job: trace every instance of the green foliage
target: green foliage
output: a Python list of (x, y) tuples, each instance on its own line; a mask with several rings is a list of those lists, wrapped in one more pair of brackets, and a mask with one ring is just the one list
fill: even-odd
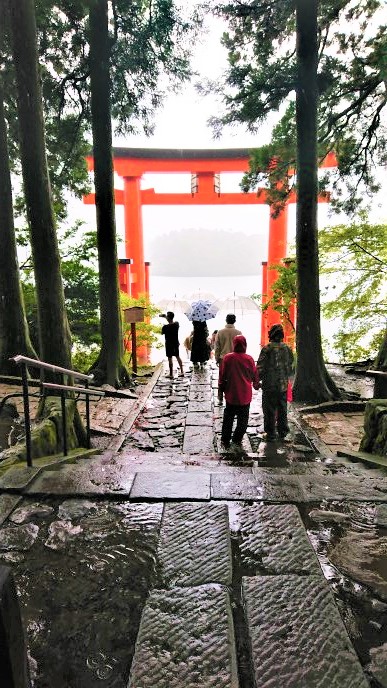
[[(99, 292), (96, 249), (96, 236), (94, 231), (83, 232), (79, 222), (73, 227), (69, 228), (61, 233), (61, 266), (67, 315), (74, 342), (87, 347), (93, 344), (100, 344), (99, 319)], [(34, 346), (38, 346), (37, 303), (31, 267), (25, 267), (22, 274), (22, 284), (28, 325)]]
[[(144, 315), (144, 322), (136, 323), (136, 335), (137, 347), (143, 345), (152, 346), (161, 347), (158, 337), (161, 331), (161, 327), (156, 326), (151, 322), (153, 318), (159, 314), (160, 309), (150, 302), (149, 298), (145, 294), (136, 299), (121, 291), (120, 296), (121, 310), (135, 306), (140, 306), (145, 308)], [(123, 322), (124, 342), (127, 350), (130, 350), (131, 334), (131, 324)]]
[(100, 348), (98, 345), (85, 346), (81, 344), (77, 343), (73, 348), (72, 353), (72, 369), (83, 373), (87, 374), (92, 367), (96, 360), (97, 360)]
[[(277, 271), (278, 276), (272, 285), (273, 294), (264, 304), (260, 303), (262, 312), (272, 309), (279, 313), (282, 321), (289, 324), (293, 331), (295, 330), (295, 324), (291, 318), (290, 306), (295, 301), (297, 293), (297, 270), (295, 258), (286, 258), (279, 264), (268, 265), (268, 269)], [(262, 297), (254, 294), (250, 297), (257, 300)]]
[(387, 253), (387, 224), (370, 224), (365, 213), (361, 213), (353, 224), (325, 228), (319, 231), (320, 255), (320, 268), (322, 275), (328, 275), (329, 286), (325, 288), (326, 293), (323, 306), (323, 314), (330, 319), (339, 318), (343, 324), (333, 338), (334, 347), (344, 361), (352, 361), (375, 355), (383, 338), (387, 316), (386, 293)]
[[(355, 223), (325, 228), (319, 231), (320, 270), (324, 282), (328, 281), (328, 286), (323, 288), (322, 312), (327, 319), (340, 323), (331, 340), (324, 339), (324, 350), (331, 348), (337, 353), (341, 362), (351, 362), (374, 357), (384, 338), (387, 316), (387, 224), (370, 224), (365, 213), (360, 213)], [(279, 313), (282, 319), (289, 321), (289, 305), (296, 296), (296, 284), (297, 272), (295, 259), (284, 259), (283, 264), (268, 266), (278, 272), (278, 278), (273, 284), (273, 296), (261, 307), (263, 312), (270, 307)], [(253, 294), (252, 298), (260, 299), (260, 295)]]
[[(339, 167), (335, 174), (331, 176), (335, 204), (348, 212), (353, 212), (364, 197), (364, 190), (373, 193), (378, 187), (373, 175), (375, 164), (386, 164), (387, 136), (383, 121), (387, 103), (385, 88), (387, 65), (387, 38), (383, 0), (320, 0), (319, 5), (319, 55), (318, 76), (319, 98), (319, 154), (321, 159), (330, 150), (336, 151)], [(259, 125), (273, 112), (279, 113), (279, 123), (273, 132), (271, 144), (260, 148), (253, 156), (249, 172), (242, 181), (244, 190), (255, 188), (262, 180), (262, 173), (269, 173), (269, 199), (271, 193), (276, 210), (283, 200), (278, 194), (278, 180), (272, 177), (267, 164), (271, 156), (281, 160), (283, 186), (280, 190), (282, 194), (290, 193), (288, 186), (288, 170), (295, 168), (294, 102), (297, 85), (296, 68), (294, 0), (246, 0), (243, 4), (237, 0), (221, 3), (212, 0), (213, 11), (227, 22), (228, 30), (223, 37), (223, 43), (228, 52), (228, 68), (222, 80), (204, 85), (202, 91), (215, 91), (223, 101), (223, 114), (211, 120), (215, 134), (219, 135), (223, 127), (241, 121), (252, 132), (258, 131)]]

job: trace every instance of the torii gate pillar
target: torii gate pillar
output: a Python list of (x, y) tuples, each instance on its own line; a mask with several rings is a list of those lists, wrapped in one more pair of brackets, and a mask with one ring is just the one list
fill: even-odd
[(131, 294), (134, 298), (138, 298), (140, 294), (146, 293), (146, 279), (144, 258), (142, 215), (141, 190), (140, 188), (141, 176), (131, 176), (129, 177), (124, 177), (124, 209), (125, 231), (125, 254), (133, 259), (133, 265), (131, 271)]
[[(278, 279), (278, 272), (270, 267), (275, 264), (280, 264), (282, 260), (286, 257), (287, 247), (288, 204), (287, 203), (277, 216), (273, 218), (270, 213), (268, 248), (267, 291), (266, 289), (267, 298), (271, 298), (273, 294), (272, 284)], [(280, 316), (274, 309), (270, 308), (265, 312), (267, 313), (266, 324), (267, 329), (266, 331), (265, 344), (267, 341), (267, 334), (271, 327), (278, 322)]]

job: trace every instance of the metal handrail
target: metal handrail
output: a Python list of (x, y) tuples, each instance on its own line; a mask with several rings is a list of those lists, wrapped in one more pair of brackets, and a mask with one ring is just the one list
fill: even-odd
[(9, 360), (13, 361), (17, 364), (24, 363), (28, 366), (34, 367), (51, 371), (51, 372), (65, 374), (74, 378), (75, 379), (84, 379), (90, 381), (94, 379), (94, 375), (87, 375), (79, 372), (64, 368), (48, 363), (41, 361), (37, 359), (33, 359), (22, 355), (17, 355)]
[(44, 388), (53, 390), (56, 388), (61, 390), (61, 404), (63, 431), (63, 450), (65, 457), (67, 454), (67, 437), (66, 416), (65, 391), (77, 392), (79, 396), (80, 391), (85, 394), (86, 404), (87, 448), (90, 448), (90, 409), (89, 396), (96, 395), (100, 397), (104, 396), (104, 391), (88, 390), (88, 382), (94, 379), (93, 375), (88, 375), (38, 360), (21, 355), (17, 355), (9, 359), (21, 367), (21, 372), (23, 395), (23, 402), (25, 422), (26, 444), (26, 453), (27, 465), (32, 467), (31, 426), (28, 385), (28, 376), (27, 371), (29, 366), (61, 374), (64, 383), (64, 375), (76, 379), (85, 380), (85, 388), (78, 388), (67, 385), (55, 385), (52, 383), (44, 383), (42, 380), (40, 384), (41, 392)]

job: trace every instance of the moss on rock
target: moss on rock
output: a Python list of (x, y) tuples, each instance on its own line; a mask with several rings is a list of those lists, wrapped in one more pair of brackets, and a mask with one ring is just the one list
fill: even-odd
[(364, 435), (360, 444), (360, 451), (367, 452), (383, 456), (387, 454), (387, 399), (372, 399), (367, 402), (365, 411), (364, 422)]
[[(46, 397), (44, 404), (40, 406), (39, 413), (41, 419), (32, 427), (31, 436), (32, 457), (35, 458), (57, 454), (63, 451), (63, 423), (60, 397)], [(86, 434), (77, 408), (75, 399), (66, 399), (66, 433), (68, 450), (86, 446)], [(25, 442), (19, 443), (1, 453), (1, 459), (13, 463), (26, 460), (26, 446)]]

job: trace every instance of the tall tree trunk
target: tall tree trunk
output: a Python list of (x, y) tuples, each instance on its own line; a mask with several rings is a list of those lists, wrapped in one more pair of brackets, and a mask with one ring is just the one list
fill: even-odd
[(9, 0), (9, 8), (11, 23), (11, 37), (14, 67), (16, 72), (18, 113), (20, 136), (20, 147), (27, 212), (30, 228), (32, 253), (37, 295), (40, 357), (45, 361), (69, 368), (71, 364), (71, 352), (70, 333), (65, 308), (60, 261), (46, 154), (42, 97), (39, 73), (35, 11), (34, 0)]
[(90, 0), (89, 22), (91, 107), (94, 161), (94, 172), (98, 254), (99, 260), (99, 290), (102, 348), (97, 362), (93, 367), (94, 374), (99, 383), (105, 382), (116, 387), (128, 380), (128, 375), (123, 363), (123, 339), (119, 296), (118, 265), (116, 238), (114, 190), (114, 175), (112, 155), (112, 134), (110, 96), (110, 57), (111, 45), (108, 27), (108, 0)]
[(14, 364), (8, 359), (18, 353), (33, 358), (37, 357), (30, 340), (20, 281), (13, 213), (12, 191), (7, 140), (7, 129), (3, 101), (3, 84), (0, 76), (0, 222), (0, 374), (15, 375), (17, 371)]
[(293, 391), (295, 401), (312, 402), (320, 402), (340, 397), (340, 393), (329, 376), (324, 365), (321, 340), (317, 215), (318, 190), (317, 133), (317, 114), (318, 98), (317, 75), (318, 48), (317, 37), (317, 14), (318, 0), (296, 0), (297, 44), (297, 65), (298, 79), (296, 97), (297, 155), (297, 183), (298, 193), (296, 225), (297, 277), (297, 368)]

